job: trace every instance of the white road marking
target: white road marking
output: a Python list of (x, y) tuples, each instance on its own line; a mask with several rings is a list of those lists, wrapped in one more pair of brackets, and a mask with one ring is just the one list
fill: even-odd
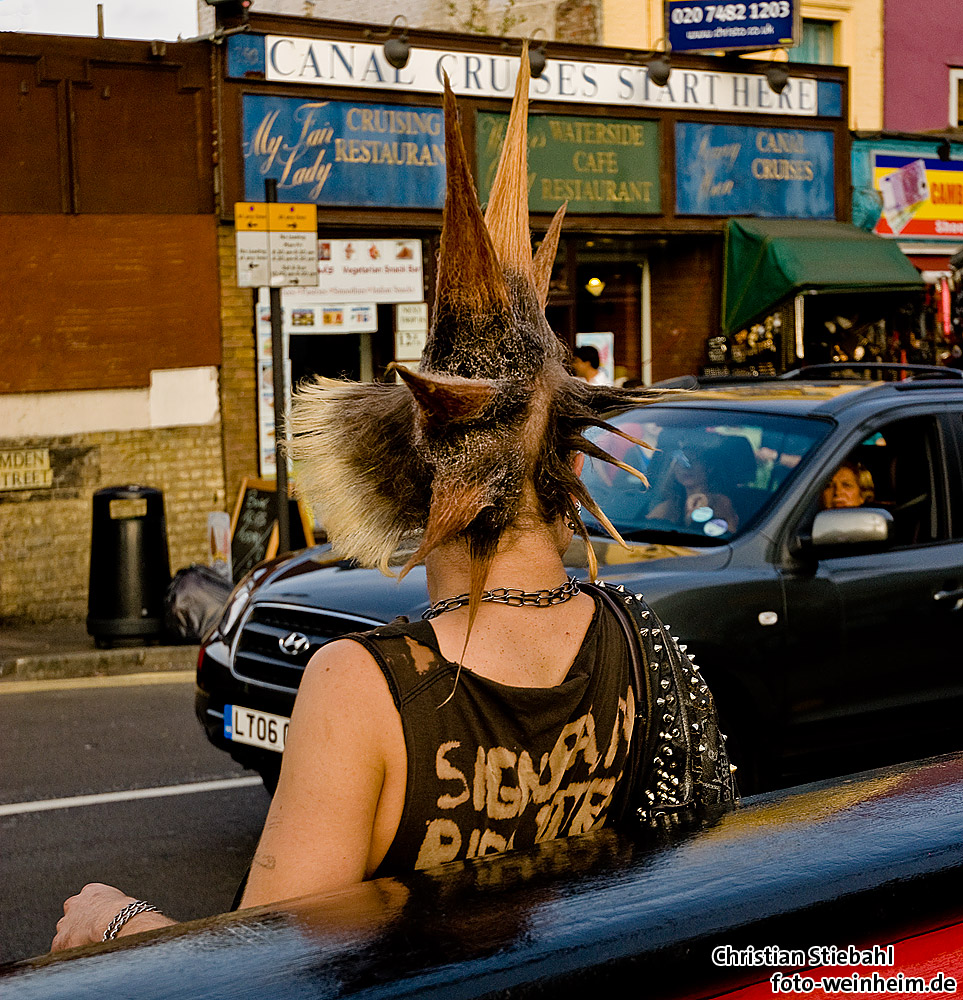
[(186, 671), (160, 671), (148, 673), (143, 672), (134, 674), (18, 681), (0, 681), (0, 694), (36, 693), (61, 690), (76, 690), (163, 684), (194, 683), (196, 679), (196, 673), (193, 669)]
[(245, 776), (236, 778), (222, 779), (178, 785), (164, 786), (116, 792), (93, 794), (29, 802), (0, 805), (0, 816), (5, 816), (129, 801), (136, 800), (225, 790), (262, 785), (262, 778), (255, 776)]

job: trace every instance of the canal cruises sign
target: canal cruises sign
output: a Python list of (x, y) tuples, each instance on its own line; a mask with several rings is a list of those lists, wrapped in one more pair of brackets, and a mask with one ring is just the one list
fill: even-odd
[[(239, 78), (262, 74), (266, 82), (439, 94), (446, 73), (457, 96), (509, 99), (514, 89), (518, 55), (412, 48), (408, 64), (401, 70), (388, 65), (380, 44), (303, 37), (235, 35), (228, 38), (228, 76)], [(793, 76), (782, 94), (772, 92), (763, 73), (686, 69), (674, 69), (665, 88), (652, 84), (642, 63), (593, 62), (552, 58), (539, 78), (532, 80), (530, 94), (533, 100), (681, 110), (801, 116), (841, 115), (839, 83)]]

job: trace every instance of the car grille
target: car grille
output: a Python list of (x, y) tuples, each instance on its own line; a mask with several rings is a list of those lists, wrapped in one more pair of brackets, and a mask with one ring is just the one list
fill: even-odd
[[(371, 620), (291, 605), (260, 604), (255, 606), (241, 629), (233, 657), (233, 672), (240, 680), (281, 687), (293, 691), (297, 689), (305, 666), (320, 646), (331, 639), (347, 633), (366, 630), (383, 623)], [(299, 634), (308, 640), (308, 647), (288, 652), (280, 644), (293, 634)]]

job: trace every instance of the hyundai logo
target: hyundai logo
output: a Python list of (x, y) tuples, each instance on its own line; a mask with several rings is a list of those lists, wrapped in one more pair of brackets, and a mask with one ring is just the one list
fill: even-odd
[(304, 634), (297, 632), (291, 632), (279, 640), (279, 648), (286, 654), (290, 656), (295, 656), (304, 653), (310, 649), (310, 641)]

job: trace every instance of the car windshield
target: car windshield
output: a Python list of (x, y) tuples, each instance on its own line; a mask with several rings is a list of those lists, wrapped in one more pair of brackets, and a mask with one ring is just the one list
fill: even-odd
[[(645, 444), (645, 448), (607, 430), (595, 429), (585, 435), (622, 463), (642, 473), (648, 479), (648, 487), (632, 473), (597, 459), (587, 459), (581, 478), (605, 514), (626, 540), (678, 541), (686, 544), (717, 545), (730, 541), (755, 521), (807, 454), (830, 430), (829, 424), (817, 420), (726, 410), (652, 405), (623, 412), (609, 422)], [(589, 532), (604, 534), (606, 529), (586, 511), (582, 511)]]

